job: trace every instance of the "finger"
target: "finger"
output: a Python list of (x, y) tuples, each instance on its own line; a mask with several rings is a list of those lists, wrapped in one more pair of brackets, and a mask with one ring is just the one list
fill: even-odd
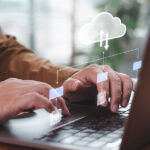
[(60, 98), (57, 98), (56, 103), (58, 104), (56, 104), (58, 109), (62, 109), (63, 116), (64, 115), (70, 115), (69, 109), (67, 107), (65, 101), (62, 97), (58, 97)]
[(42, 83), (38, 84), (34, 86), (33, 87), (33, 91), (37, 92), (42, 95), (49, 99), (49, 91), (53, 88), (51, 86), (45, 83)]
[(109, 91), (109, 81), (107, 80), (104, 81), (99, 83), (97, 81), (97, 76), (105, 72), (103, 72), (103, 67), (102, 67), (98, 65), (91, 65), (89, 68), (88, 72), (85, 74), (88, 74), (87, 78), (87, 82), (90, 81), (97, 86), (98, 94), (97, 101), (99, 101), (100, 105), (104, 106), (105, 107), (106, 107), (108, 103)]
[(56, 107), (59, 109), (62, 109), (62, 113), (65, 115), (70, 115), (69, 109), (67, 107), (65, 101), (62, 97), (58, 97), (60, 98), (56, 98), (51, 100), (52, 102), (55, 106)]
[(37, 93), (33, 92), (34, 93), (29, 93), (24, 95), (19, 99), (22, 99), (18, 101), (20, 108), (19, 106), (19, 111), (21, 111), (25, 109), (31, 109), (36, 108), (34, 109), (40, 108), (44, 108), (46, 111), (51, 112), (55, 110), (54, 106), (50, 100), (43, 96)]
[(116, 112), (118, 111), (119, 103), (120, 103), (122, 90), (121, 81), (116, 72), (112, 70), (109, 66), (105, 66), (105, 71), (109, 72), (108, 73), (109, 80), (110, 84), (111, 100), (110, 104), (110, 108), (112, 112)]
[(49, 92), (51, 88), (52, 90), (51, 86), (45, 83), (31, 84), (33, 83), (26, 83), (29, 84), (25, 86), (22, 94), (25, 94), (33, 92), (39, 93), (41, 95), (46, 96), (44, 97), (49, 98)]
[(57, 98), (53, 99), (50, 101), (52, 102), (54, 106), (58, 108), (57, 99)]
[(82, 84), (83, 83), (79, 80), (71, 78), (69, 78), (69, 79), (65, 81), (63, 85), (64, 87), (64, 93), (73, 92), (77, 91), (80, 87)]
[(23, 86), (21, 83), (21, 89), (24, 89), (20, 91), (23, 95), (28, 93), (31, 92), (36, 92), (48, 98), (49, 96), (49, 91), (51, 88), (51, 86), (49, 84), (42, 82), (30, 80), (23, 80), (14, 78), (10, 78), (5, 81), (6, 82), (11, 82), (9, 81), (13, 82), (17, 82), (24, 83)]
[(126, 107), (128, 104), (131, 94), (133, 87), (133, 83), (130, 77), (124, 74), (118, 73), (118, 75), (121, 80), (123, 89), (122, 90), (122, 99), (120, 103), (122, 106), (122, 107)]

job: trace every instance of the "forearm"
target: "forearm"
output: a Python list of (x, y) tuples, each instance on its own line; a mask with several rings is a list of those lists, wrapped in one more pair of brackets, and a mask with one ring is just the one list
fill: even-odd
[[(78, 70), (71, 68), (67, 68), (62, 66), (58, 66), (53, 64), (49, 61), (41, 58), (36, 55), (30, 50), (26, 48), (22, 45), (17, 42), (16, 40), (11, 37), (8, 37), (7, 40), (0, 42), (0, 58), (1, 62), (0, 69), (0, 79), (1, 81), (11, 77), (14, 77), (24, 79), (41, 81), (46, 82), (53, 86), (54, 87), (60, 86), (65, 80), (73, 74), (78, 71)], [(58, 84), (56, 84), (57, 77), (58, 77)], [(57, 72), (59, 73), (58, 76), (57, 76)]]

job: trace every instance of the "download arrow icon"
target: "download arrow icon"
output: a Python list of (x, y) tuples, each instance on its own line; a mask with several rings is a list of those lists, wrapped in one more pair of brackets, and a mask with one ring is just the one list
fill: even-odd
[(102, 47), (103, 37), (103, 31), (100, 31), (100, 47)]
[(108, 42), (108, 33), (106, 33), (106, 39), (105, 46), (104, 46), (106, 50), (107, 51), (109, 47)]

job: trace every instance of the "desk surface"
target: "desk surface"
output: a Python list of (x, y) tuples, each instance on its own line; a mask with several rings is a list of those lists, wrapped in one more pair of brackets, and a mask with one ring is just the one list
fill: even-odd
[[(9, 145), (9, 144), (2, 144), (2, 143), (0, 143), (0, 150), (36, 150), (32, 148), (21, 147), (21, 146), (14, 146), (14, 145)], [(37, 149), (36, 149), (37, 150)]]

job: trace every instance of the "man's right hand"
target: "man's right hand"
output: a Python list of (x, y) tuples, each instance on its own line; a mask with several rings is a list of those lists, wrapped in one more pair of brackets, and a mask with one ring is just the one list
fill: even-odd
[(53, 88), (49, 85), (45, 83), (36, 81), (28, 80), (24, 80), (12, 78), (11, 78), (4, 81), (0, 82), (0, 123), (7, 121), (10, 118), (15, 116), (21, 112), (22, 112), (25, 110), (31, 110), (40, 108), (44, 108), (46, 111), (51, 112), (56, 109), (53, 107), (56, 106), (58, 107), (56, 108), (61, 108), (63, 113), (63, 114), (68, 115), (69, 113), (69, 111), (67, 107), (63, 98), (61, 97), (51, 101), (49, 99), (49, 90)]

